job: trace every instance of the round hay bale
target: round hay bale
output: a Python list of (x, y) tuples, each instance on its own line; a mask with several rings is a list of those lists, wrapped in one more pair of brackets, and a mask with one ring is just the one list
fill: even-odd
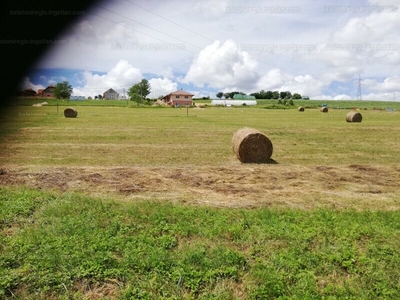
[(64, 110), (64, 116), (67, 118), (73, 118), (77, 117), (78, 113), (74, 108), (69, 107)]
[(304, 112), (305, 111), (304, 107), (300, 106), (298, 108), (299, 113), (300, 112)]
[(232, 140), (233, 146), (233, 150), (239, 160), (243, 163), (267, 163), (269, 160), (273, 152), (273, 146), (271, 140), (261, 132), (255, 129), (249, 128), (242, 128), (235, 133)]
[(320, 111), (324, 113), (327, 113), (328, 111), (328, 107), (321, 107)]
[(362, 114), (356, 111), (350, 111), (346, 116), (346, 121), (349, 122), (361, 122), (362, 120)]

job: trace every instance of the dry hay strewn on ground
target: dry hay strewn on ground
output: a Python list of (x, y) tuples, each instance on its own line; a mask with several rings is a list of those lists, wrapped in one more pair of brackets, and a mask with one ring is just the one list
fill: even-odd
[(273, 152), (273, 146), (271, 140), (261, 132), (255, 129), (249, 128), (242, 128), (236, 132), (233, 136), (232, 142), (233, 146), (233, 150), (239, 160), (243, 163), (267, 163), (269, 160)]
[(361, 122), (362, 120), (362, 114), (356, 111), (353, 111), (349, 112), (346, 116), (346, 121), (349, 122)]
[(305, 111), (304, 107), (300, 106), (298, 108), (299, 113), (300, 112), (304, 112)]
[(320, 110), (321, 112), (326, 113), (328, 112), (328, 107), (321, 107)]
[(64, 116), (67, 118), (73, 118), (77, 117), (78, 113), (74, 108), (69, 107), (64, 110)]
[(0, 186), (26, 186), (30, 188), (68, 192), (80, 192), (93, 196), (109, 196), (122, 201), (148, 200), (169, 201), (192, 205), (205, 205), (223, 207), (262, 207), (269, 206), (305, 209), (328, 208), (366, 210), (393, 210), (400, 209), (400, 168), (396, 166), (368, 166), (364, 165), (330, 166), (317, 166), (241, 164), (236, 162), (225, 166), (215, 167), (208, 166), (195, 168), (177, 167), (42, 167), (3, 167), (0, 171)]

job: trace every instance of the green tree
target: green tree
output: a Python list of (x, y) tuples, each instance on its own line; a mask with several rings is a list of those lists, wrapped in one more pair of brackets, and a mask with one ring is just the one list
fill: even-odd
[(73, 89), (71, 85), (70, 85), (68, 81), (64, 81), (60, 83), (57, 83), (54, 89), (54, 94), (57, 99), (69, 99), (73, 91)]
[(230, 93), (224, 93), (224, 95), (225, 99), (229, 99), (230, 97)]
[(140, 93), (141, 93), (140, 89), (139, 84), (136, 84), (129, 88), (129, 91), (128, 89), (127, 93), (131, 101), (135, 101), (138, 104), (142, 103), (143, 98), (142, 98)]
[(261, 96), (262, 95), (258, 92), (254, 92), (256, 93), (251, 93), (250, 95), (255, 97), (257, 99), (262, 99)]
[(263, 96), (264, 98), (262, 99), (272, 99), (273, 97), (273, 92), (271, 91), (267, 91)]
[(265, 90), (261, 90), (259, 93), (259, 97), (261, 97), (258, 99), (268, 99), (266, 98), (266, 94)]
[(142, 79), (140, 82), (135, 84), (131, 87), (129, 89), (127, 93), (130, 98), (131, 101), (135, 101), (139, 104), (143, 102), (150, 93), (151, 89), (150, 84), (147, 79)]
[(279, 99), (279, 92), (277, 91), (273, 91), (272, 94), (272, 99)]
[(293, 95), (293, 99), (301, 99), (301, 95), (298, 93), (294, 93)]
[(100, 93), (97, 97), (99, 98), (97, 99), (102, 99), (103, 98), (101, 94)]
[(221, 99), (224, 94), (222, 93), (224, 92), (218, 92), (216, 95), (217, 98)]
[(285, 99), (287, 95), (287, 92), (283, 91), (280, 92), (280, 97), (281, 99)]

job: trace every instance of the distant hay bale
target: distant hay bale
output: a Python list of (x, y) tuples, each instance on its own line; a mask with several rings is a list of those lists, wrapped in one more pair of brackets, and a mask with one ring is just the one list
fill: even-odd
[(64, 110), (64, 116), (67, 118), (73, 118), (77, 117), (78, 113), (74, 108), (69, 107)]
[(300, 106), (298, 108), (299, 113), (300, 112), (304, 112), (305, 111), (304, 107)]
[(350, 111), (346, 116), (346, 121), (349, 122), (361, 122), (362, 120), (362, 114), (356, 111)]
[(327, 113), (328, 111), (328, 107), (321, 107), (320, 111), (324, 113)]
[(261, 132), (255, 129), (249, 128), (242, 128), (235, 133), (232, 140), (233, 146), (233, 150), (239, 160), (243, 163), (267, 163), (269, 160), (273, 152), (273, 146), (271, 140)]
[(35, 103), (37, 104), (34, 104), (31, 106), (36, 107), (40, 107), (43, 105), (39, 103)]

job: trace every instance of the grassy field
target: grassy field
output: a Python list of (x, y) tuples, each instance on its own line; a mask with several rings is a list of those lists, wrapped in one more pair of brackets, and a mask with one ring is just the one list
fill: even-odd
[(325, 210), (303, 211), (299, 210), (243, 209), (213, 208), (176, 205), (151, 201), (128, 203), (96, 199), (70, 194), (59, 195), (30, 190), (2, 188), (0, 195), (0, 298), (16, 299), (250, 299), (397, 299), (400, 294), (399, 280), (400, 272), (399, 230), (400, 216), (398, 212), (364, 212)]
[[(343, 109), (349, 109), (358, 108), (362, 110), (367, 109), (372, 109), (377, 108), (385, 110), (388, 109), (399, 111), (400, 109), (400, 102), (364, 101), (316, 100), (294, 100), (294, 106), (290, 107), (286, 107), (282, 105), (278, 105), (278, 100), (261, 100), (257, 100), (257, 105), (250, 108), (287, 108), (285, 109), (296, 108), (300, 106), (307, 108), (318, 108), (325, 104), (327, 104), (330, 108)], [(77, 101), (43, 98), (16, 98), (8, 102), (8, 106), (31, 106), (37, 103), (47, 102), (49, 106), (88, 106), (123, 107), (137, 107), (137, 103), (132, 101), (120, 100), (91, 100)], [(193, 101), (198, 105), (204, 106), (205, 105), (210, 106), (212, 100), (204, 100), (200, 99)], [(147, 107), (147, 105), (143, 105), (142, 106)]]
[[(192, 108), (188, 109), (84, 106), (77, 107), (78, 119), (68, 119), (53, 105), (40, 107), (24, 106), (9, 107), (1, 113), (0, 188), (0, 298), (41, 299), (366, 299), (396, 299), (400, 297), (399, 279), (400, 247), (400, 174), (398, 142), (400, 138), (400, 116), (397, 103), (363, 102), (364, 108), (355, 102), (334, 103), (327, 114), (308, 108), (303, 114), (295, 109), (265, 109), (270, 103), (260, 103), (259, 107), (224, 108), (220, 107)], [(270, 137), (274, 146), (273, 164), (240, 164), (232, 150), (231, 140), (234, 132), (244, 126), (256, 128)], [(343, 105), (362, 108), (363, 123), (346, 123), (347, 109), (339, 109)]]

